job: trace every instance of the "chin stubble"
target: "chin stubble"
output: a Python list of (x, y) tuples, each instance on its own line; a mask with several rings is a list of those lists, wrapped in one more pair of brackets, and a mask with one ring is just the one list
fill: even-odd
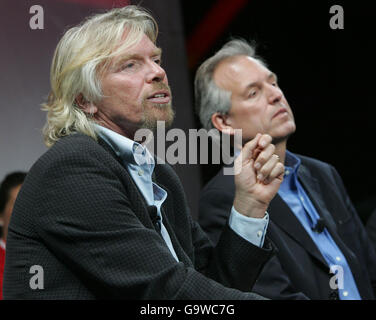
[[(146, 100), (143, 105), (144, 113), (144, 117), (142, 127), (150, 130), (155, 131), (157, 127), (157, 121), (164, 121), (166, 128), (170, 127), (174, 119), (175, 113), (172, 106), (171, 102), (167, 104), (154, 104), (151, 106), (147, 106)], [(163, 112), (163, 116), (159, 116), (159, 112)]]

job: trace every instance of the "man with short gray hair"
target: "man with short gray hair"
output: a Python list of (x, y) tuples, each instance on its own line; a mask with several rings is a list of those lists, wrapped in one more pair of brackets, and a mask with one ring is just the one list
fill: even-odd
[[(273, 299), (375, 299), (376, 255), (363, 226), (346, 192), (340, 177), (333, 167), (320, 161), (290, 152), (286, 149), (289, 136), (294, 133), (296, 128), (293, 113), (277, 81), (277, 77), (255, 53), (254, 48), (245, 41), (239, 39), (229, 41), (213, 56), (205, 61), (198, 69), (195, 80), (195, 89), (197, 112), (204, 127), (209, 129), (214, 127), (225, 134), (234, 135), (235, 130), (242, 130), (243, 145), (259, 134), (267, 134), (272, 137), (274, 146), (270, 148), (269, 154), (275, 153), (286, 168), (283, 181), (277, 194), (271, 202), (268, 208), (270, 219), (268, 234), (277, 248), (276, 255), (267, 262), (253, 290), (260, 294)], [(227, 220), (234, 196), (234, 184), (232, 179), (221, 170), (205, 187), (201, 193), (199, 211), (199, 222), (215, 244), (218, 240), (221, 231)], [(264, 169), (256, 159), (255, 168), (259, 169), (258, 180), (267, 180)]]

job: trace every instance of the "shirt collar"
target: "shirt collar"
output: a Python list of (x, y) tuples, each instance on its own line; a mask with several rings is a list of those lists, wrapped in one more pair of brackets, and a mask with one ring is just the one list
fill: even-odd
[(140, 166), (146, 163), (149, 164), (154, 164), (154, 160), (147, 148), (136, 142), (109, 129), (99, 125), (95, 124), (96, 127), (100, 136), (105, 142), (109, 144), (116, 154), (125, 162), (129, 164), (139, 165)]
[(297, 174), (297, 172), (301, 163), (301, 160), (295, 155), (287, 150), (286, 149), (285, 164), (286, 169), (285, 171), (285, 175), (287, 175), (291, 173), (296, 174)]

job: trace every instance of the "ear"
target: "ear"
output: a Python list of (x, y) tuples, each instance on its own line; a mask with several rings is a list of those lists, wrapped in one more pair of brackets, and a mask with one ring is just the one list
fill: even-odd
[(98, 110), (96, 106), (91, 102), (86, 100), (81, 92), (76, 98), (75, 101), (76, 104), (81, 110), (90, 115), (94, 115)]
[(234, 135), (234, 130), (232, 126), (231, 127), (231, 122), (228, 117), (228, 115), (217, 112), (211, 116), (212, 125), (213, 124), (215, 128), (216, 128), (223, 133), (230, 135)]

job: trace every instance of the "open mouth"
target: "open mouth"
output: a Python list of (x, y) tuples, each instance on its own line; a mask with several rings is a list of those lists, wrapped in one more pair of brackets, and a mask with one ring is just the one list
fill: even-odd
[(160, 104), (164, 104), (170, 102), (170, 94), (166, 91), (167, 92), (163, 91), (164, 92), (157, 92), (148, 97), (148, 100), (154, 103)]

